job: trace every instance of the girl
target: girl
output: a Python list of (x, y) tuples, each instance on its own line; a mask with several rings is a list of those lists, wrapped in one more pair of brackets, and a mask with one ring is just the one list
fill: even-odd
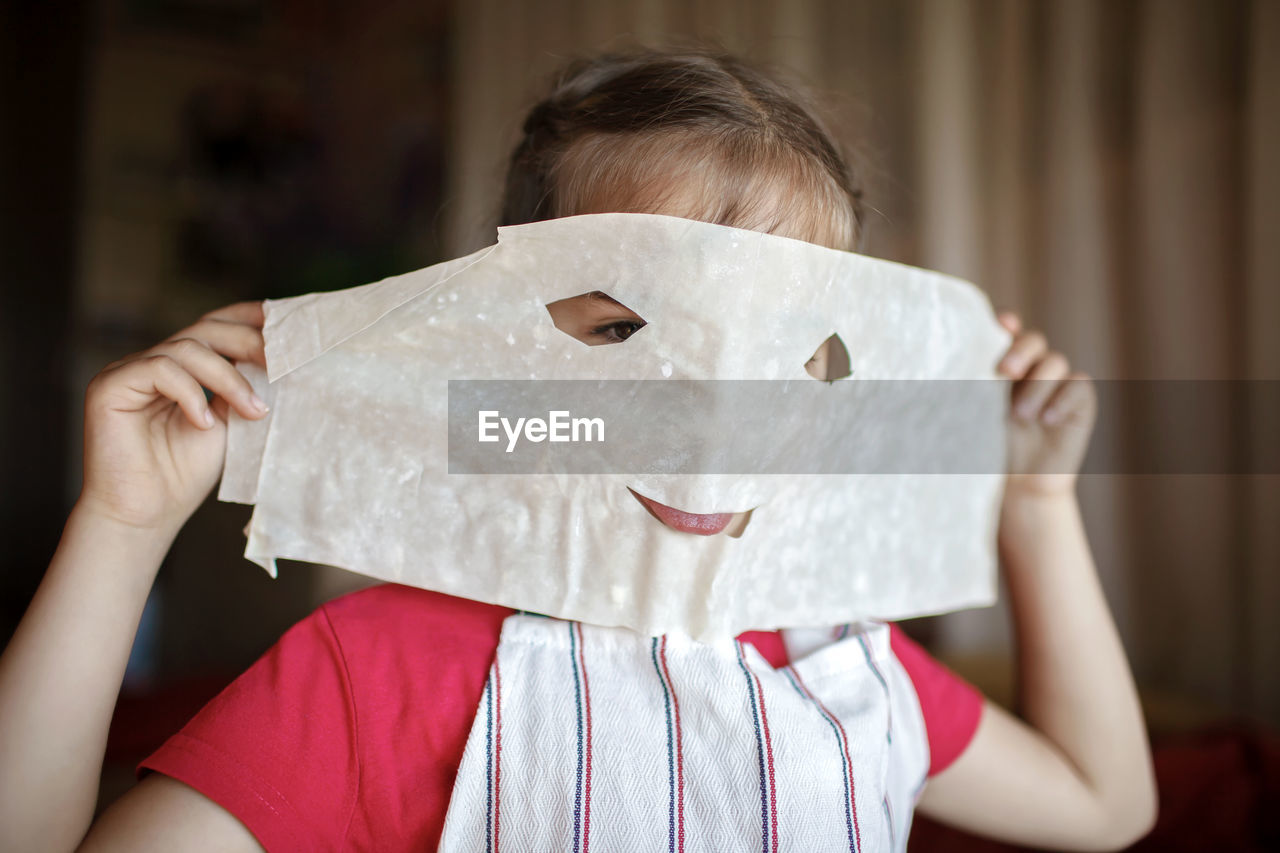
[[(490, 664), (508, 610), (389, 584), (333, 601), (289, 631), (272, 650), (143, 765), (153, 771), (90, 827), (108, 724), (144, 600), (172, 538), (219, 478), (229, 409), (254, 420), (266, 411), (229, 359), (264, 363), (261, 304), (241, 303), (213, 312), (166, 341), (106, 367), (87, 388), (84, 484), (45, 579), (0, 663), (1, 826), (11, 849), (423, 849), (438, 844), (476, 709), (487, 696)], [(894, 632), (892, 654), (913, 687), (908, 709), (924, 722), (930, 775), (917, 808), (946, 823), (1017, 843), (1068, 849), (1116, 849), (1143, 835), (1155, 818), (1155, 794), (1145, 732), (1128, 665), (1099, 588), (1073, 490), (1077, 471), (1092, 425), (1095, 407), (1090, 383), (1013, 314), (999, 318), (1015, 339), (998, 367), (1013, 383), (1010, 475), (1002, 508), (999, 541), (1015, 616), (1023, 720), (991, 705)], [(860, 194), (828, 133), (793, 91), (731, 57), (696, 50), (605, 56), (568, 67), (551, 94), (531, 111), (511, 163), (502, 212), (506, 225), (596, 211), (659, 213), (755, 229), (846, 250), (855, 248), (861, 223)], [(673, 798), (669, 847), (776, 848), (779, 836), (731, 823), (716, 804), (677, 832)], [(558, 326), (593, 330), (598, 345), (623, 340), (643, 320), (598, 298), (552, 310)], [(862, 848), (855, 796), (849, 813), (786, 815), (798, 823), (849, 822), (848, 847)], [(777, 633), (743, 635), (774, 668), (786, 666), (788, 649)], [(875, 835), (884, 847), (904, 847), (910, 814), (889, 815), (899, 834)], [(563, 846), (586, 849), (593, 838), (578, 830), (579, 809)], [(505, 824), (502, 840), (519, 847), (521, 827)], [(500, 847), (496, 820), (478, 843)], [(852, 749), (880, 749), (854, 737)], [(825, 371), (821, 352), (810, 370)]]

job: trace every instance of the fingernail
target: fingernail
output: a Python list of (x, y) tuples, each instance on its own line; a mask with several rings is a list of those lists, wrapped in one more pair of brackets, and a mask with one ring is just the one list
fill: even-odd
[(1050, 425), (1058, 423), (1062, 417), (1062, 413), (1059, 409), (1053, 408), (1048, 408), (1042, 414), (1042, 419), (1045, 423)]
[(201, 412), (201, 422), (205, 428), (212, 428), (215, 422), (215, 418), (210, 410), (207, 408)]
[(264, 401), (255, 393), (251, 393), (249, 397), (249, 403), (251, 408), (260, 413), (264, 414), (268, 412), (269, 410)]
[(1030, 403), (1023, 403), (1016, 406), (1016, 413), (1019, 418), (1025, 421), (1034, 418), (1034, 406)]

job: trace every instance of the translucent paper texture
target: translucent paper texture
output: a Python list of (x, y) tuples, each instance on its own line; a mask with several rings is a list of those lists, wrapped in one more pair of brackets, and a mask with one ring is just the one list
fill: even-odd
[[(272, 411), (263, 421), (232, 420), (220, 499), (254, 505), (245, 556), (274, 574), (279, 557), (332, 565), (370, 576), (553, 616), (654, 634), (677, 630), (705, 640), (751, 629), (822, 626), (866, 618), (894, 619), (990, 604), (995, 598), (995, 530), (1002, 485), (1004, 394), (980, 409), (975, 456), (989, 461), (968, 474), (729, 475), (725, 474), (449, 474), (448, 380), (492, 379), (769, 380), (814, 383), (803, 367), (824, 340), (836, 333), (849, 350), (852, 376), (837, 381), (995, 379), (995, 365), (1009, 342), (980, 290), (952, 277), (780, 237), (662, 216), (601, 213), (499, 229), (498, 243), (470, 256), (354, 289), (266, 302), (266, 371), (240, 364)], [(840, 424), (796, 408), (776, 411), (777, 455), (848, 429), (901, 444), (915, 434), (936, 436), (936, 406), (884, 412), (858, 410)], [(589, 347), (554, 327), (546, 303), (601, 290), (648, 322), (624, 343)], [(694, 513), (753, 511), (742, 537), (692, 535), (663, 526), (631, 495), (631, 489), (667, 506)]]

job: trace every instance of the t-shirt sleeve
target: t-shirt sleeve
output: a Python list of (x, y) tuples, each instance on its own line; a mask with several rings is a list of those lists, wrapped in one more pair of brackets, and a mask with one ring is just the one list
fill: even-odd
[(508, 609), (394, 584), (383, 584), (332, 600), (289, 630), (274, 647), (194, 717), (191, 722), (140, 765), (139, 772), (159, 771), (196, 789), (240, 819), (267, 850), (382, 849), (434, 849), (438, 843), (458, 766)]
[(187, 725), (140, 765), (139, 774), (149, 770), (163, 773), (194, 788), (239, 818), (267, 850), (331, 849), (338, 846), (355, 807), (357, 774), (354, 706), (346, 664), (324, 606), (288, 630), (266, 654), (206, 706)]
[(895, 624), (890, 624), (891, 649), (907, 673), (916, 691), (923, 716), (930, 753), (929, 776), (934, 776), (952, 764), (964, 751), (972, 740), (981, 718), (984, 700), (980, 692), (926, 652)]

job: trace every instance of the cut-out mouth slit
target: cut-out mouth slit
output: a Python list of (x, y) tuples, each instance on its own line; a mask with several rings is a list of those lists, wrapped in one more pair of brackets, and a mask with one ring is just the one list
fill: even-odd
[(701, 514), (688, 512), (667, 506), (644, 496), (632, 489), (628, 488), (631, 493), (654, 518), (666, 526), (678, 531), (696, 535), (709, 536), (724, 533), (732, 538), (738, 538), (742, 536), (755, 509), (740, 513), (719, 513)]

